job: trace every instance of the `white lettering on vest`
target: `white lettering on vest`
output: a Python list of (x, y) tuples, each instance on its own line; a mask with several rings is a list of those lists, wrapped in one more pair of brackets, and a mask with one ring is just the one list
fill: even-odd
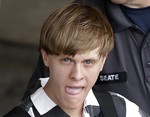
[(113, 74), (115, 75), (100, 75), (100, 81), (112, 81), (119, 80), (118, 74)]

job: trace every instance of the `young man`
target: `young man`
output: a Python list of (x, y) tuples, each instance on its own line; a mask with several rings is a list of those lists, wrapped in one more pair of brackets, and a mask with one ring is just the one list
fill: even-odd
[[(83, 3), (93, 5), (97, 7), (102, 10), (105, 15), (106, 15), (112, 26), (114, 34), (115, 42), (113, 50), (109, 54), (103, 69), (97, 81), (101, 84), (95, 89), (100, 90), (107, 90), (119, 93), (135, 103), (146, 112), (150, 115), (150, 20), (149, 22), (150, 16), (150, 0), (76, 0), (75, 2)], [(28, 96), (35, 85), (39, 77), (46, 77), (48, 74), (48, 70), (44, 66), (42, 60), (40, 56), (39, 62), (35, 71), (29, 82), (28, 87), (24, 96)]]
[[(106, 106), (109, 105), (109, 101), (112, 101), (114, 108), (111, 110), (109, 106), (105, 109), (105, 105), (103, 105), (103, 101), (105, 101), (105, 99), (100, 100), (99, 94), (92, 90), (92, 88), (96, 81), (100, 71), (101, 71), (105, 62), (107, 56), (109, 52), (113, 47), (114, 42), (113, 37), (113, 33), (110, 25), (106, 19), (99, 10), (91, 6), (85, 5), (76, 4), (72, 4), (65, 7), (59, 9), (53, 12), (49, 17), (45, 23), (41, 32), (40, 43), (40, 48), (42, 56), (44, 63), (49, 69), (50, 74), (48, 78), (40, 79), (40, 85), (37, 85), (37, 90), (28, 98), (26, 98), (18, 107), (21, 109), (17, 110), (15, 108), (3, 117), (24, 116), (39, 117), (41, 116), (46, 117), (50, 116), (57, 117), (92, 117), (130, 117), (132, 116), (137, 117), (146, 116), (135, 104), (129, 101), (123, 97), (115, 93), (111, 93), (112, 97), (106, 102)], [(116, 115), (109, 115), (113, 110)], [(106, 93), (102, 93), (103, 97)], [(105, 113), (107, 109), (109, 112)], [(109, 95), (105, 97), (107, 99)]]

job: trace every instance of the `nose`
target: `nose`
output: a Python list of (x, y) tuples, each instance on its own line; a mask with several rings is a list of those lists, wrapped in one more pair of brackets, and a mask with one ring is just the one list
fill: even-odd
[(70, 75), (70, 78), (74, 80), (78, 81), (84, 78), (84, 74), (83, 76), (84, 72), (83, 74), (83, 69), (81, 65), (76, 65), (72, 67)]

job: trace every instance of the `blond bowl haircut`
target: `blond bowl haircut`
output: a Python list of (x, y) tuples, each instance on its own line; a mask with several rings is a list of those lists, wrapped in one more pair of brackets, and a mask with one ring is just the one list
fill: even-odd
[(40, 50), (41, 48), (45, 50), (47, 54), (54, 55), (69, 55), (73, 56), (78, 53), (84, 53), (95, 49), (99, 47), (100, 47), (99, 54), (100, 56), (104, 55), (110, 51), (113, 48), (114, 44), (113, 34), (112, 29), (106, 18), (103, 15), (98, 9), (92, 6), (80, 4), (71, 4), (69, 5), (58, 9), (53, 12), (48, 18), (44, 24), (41, 32), (40, 41)]

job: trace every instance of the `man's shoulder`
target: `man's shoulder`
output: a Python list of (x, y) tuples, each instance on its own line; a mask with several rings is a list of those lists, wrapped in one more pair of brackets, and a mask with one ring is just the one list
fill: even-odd
[(114, 92), (109, 92), (111, 95), (114, 102), (114, 103), (121, 102), (121, 104), (125, 104), (128, 109), (129, 107), (131, 108), (134, 107), (137, 111), (139, 108), (136, 104), (129, 100), (125, 97), (124, 96)]
[(116, 93), (109, 92), (111, 96), (116, 109), (118, 116), (119, 117), (126, 117), (126, 107), (127, 109), (125, 99), (120, 95)]
[(97, 99), (100, 103), (100, 107), (101, 105), (102, 107), (101, 102), (107, 102), (103, 104), (103, 106), (107, 105), (111, 105), (109, 107), (107, 106), (106, 110), (108, 107), (109, 109), (112, 104), (113, 103), (115, 109), (118, 116), (119, 117), (129, 117), (133, 115), (135, 115), (137, 117), (141, 117), (141, 113), (138, 111), (140, 110), (138, 106), (134, 103), (129, 100), (123, 96), (117, 93), (111, 92), (104, 92), (98, 91), (93, 91), (95, 95), (96, 94)]
[(138, 117), (142, 117), (143, 114), (144, 116), (145, 117), (149, 117), (147, 116), (146, 116), (145, 115), (137, 105), (133, 102), (129, 100), (125, 97), (117, 93), (111, 92), (109, 92), (111, 95), (115, 106), (118, 114), (119, 116), (119, 117), (123, 114), (127, 115), (125, 116), (127, 117), (134, 116)]
[(28, 111), (26, 111), (22, 108), (19, 106), (17, 106), (15, 107), (5, 115), (3, 116), (6, 117), (30, 117), (30, 115), (26, 112)]
[(26, 98), (11, 110), (5, 115), (3, 116), (6, 117), (31, 117), (28, 113), (28, 112), (31, 107), (32, 105), (33, 107), (33, 104), (31, 100), (30, 101), (30, 97), (28, 97)]

